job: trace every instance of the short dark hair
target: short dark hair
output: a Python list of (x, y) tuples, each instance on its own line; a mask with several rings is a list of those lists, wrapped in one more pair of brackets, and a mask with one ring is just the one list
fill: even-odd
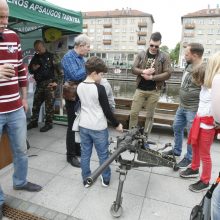
[(43, 44), (41, 45), (45, 46), (44, 42), (41, 40), (36, 40), (34, 43), (34, 47), (39, 44)]
[(157, 41), (161, 41), (162, 37), (161, 33), (159, 32), (156, 32), (152, 33), (152, 34), (150, 38), (150, 40)]
[(198, 43), (190, 43), (189, 42), (188, 47), (190, 47), (190, 51), (192, 54), (196, 54), (200, 57), (202, 57), (202, 56), (204, 52), (204, 48), (202, 44)]
[(107, 67), (105, 63), (101, 58), (94, 56), (91, 57), (86, 61), (85, 66), (87, 73), (89, 76), (92, 72), (96, 71), (97, 73), (97, 74), (101, 72), (102, 72), (106, 73), (107, 71)]

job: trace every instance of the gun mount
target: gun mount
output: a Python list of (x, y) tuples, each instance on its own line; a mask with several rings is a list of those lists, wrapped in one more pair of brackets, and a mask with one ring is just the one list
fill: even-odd
[[(113, 217), (120, 217), (123, 211), (122, 204), (122, 195), (123, 185), (126, 178), (127, 171), (133, 168), (140, 167), (152, 167), (163, 166), (172, 168), (175, 170), (176, 164), (176, 160), (174, 156), (170, 156), (162, 154), (163, 153), (157, 152), (160, 150), (154, 150), (149, 148), (145, 148), (145, 144), (156, 145), (156, 143), (147, 140), (147, 136), (143, 133), (143, 129), (137, 128), (133, 128), (126, 133), (123, 137), (117, 137), (117, 144), (114, 151), (108, 159), (89, 176), (86, 180), (87, 184), (91, 186), (101, 174), (114, 160), (120, 164), (117, 170), (119, 173), (119, 183), (116, 198), (111, 207), (110, 211)], [(126, 151), (128, 151), (133, 154), (132, 160), (124, 159), (121, 154)], [(172, 144), (168, 143), (161, 149), (164, 149)]]

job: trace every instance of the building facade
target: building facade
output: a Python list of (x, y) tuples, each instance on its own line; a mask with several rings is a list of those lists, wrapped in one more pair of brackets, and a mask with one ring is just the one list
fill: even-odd
[(91, 40), (91, 49), (90, 56), (96, 55), (100, 57), (105, 60), (109, 67), (109, 69), (119, 74), (125, 71), (127, 71), (132, 64), (134, 60), (135, 54), (142, 50), (145, 50), (148, 45), (149, 40), (151, 35), (154, 21), (153, 16), (150, 14), (128, 8), (120, 10), (117, 9), (113, 11), (101, 11), (83, 12), (83, 32), (89, 36)]
[(197, 11), (186, 15), (181, 17), (182, 21), (182, 33), (180, 49), (179, 64), (180, 68), (185, 66), (184, 52), (184, 48), (188, 45), (186, 44), (194, 42), (201, 43), (204, 47), (204, 53), (203, 57), (205, 62), (212, 55), (218, 51), (220, 51), (220, 7), (219, 9), (218, 5), (216, 9), (210, 9), (210, 8)]

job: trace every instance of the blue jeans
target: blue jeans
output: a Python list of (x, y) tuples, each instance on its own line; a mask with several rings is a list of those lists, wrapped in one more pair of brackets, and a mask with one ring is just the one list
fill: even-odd
[[(22, 186), (26, 184), (27, 183), (26, 176), (27, 178), (28, 160), (26, 152), (27, 152), (26, 139), (27, 133), (26, 116), (23, 108), (20, 109), (9, 113), (6, 113), (0, 114), (0, 137), (1, 137), (3, 130), (4, 129), (5, 129), (8, 135), (10, 143), (10, 145), (13, 155), (14, 172), (13, 177), (13, 185), (16, 186)], [(1, 187), (0, 188), (0, 205), (3, 204), (4, 200), (4, 196)]]
[[(183, 109), (184, 108), (179, 107), (177, 110), (174, 121), (173, 125), (174, 137), (174, 153), (177, 154), (181, 155), (182, 150), (182, 146), (184, 135), (184, 131), (185, 127), (187, 129), (187, 133), (189, 134), (192, 124), (196, 114), (196, 112), (191, 111)], [(191, 145), (187, 144), (187, 152), (185, 156), (184, 157), (191, 161), (192, 159), (192, 149)]]
[[(88, 176), (92, 175), (91, 174), (90, 165), (90, 160), (92, 152), (93, 144), (94, 144), (99, 159), (99, 163), (100, 165), (104, 163), (108, 158), (109, 153), (108, 152), (108, 145), (109, 147), (108, 139), (109, 135), (108, 133), (108, 129), (100, 130), (100, 131), (88, 129), (81, 127), (80, 128), (81, 148), (81, 161), (82, 177), (84, 181)], [(110, 181), (111, 173), (110, 167), (108, 167), (103, 171), (102, 176), (105, 181)]]
[(220, 182), (217, 187), (215, 189), (212, 196), (211, 203), (211, 219), (214, 220), (220, 220)]

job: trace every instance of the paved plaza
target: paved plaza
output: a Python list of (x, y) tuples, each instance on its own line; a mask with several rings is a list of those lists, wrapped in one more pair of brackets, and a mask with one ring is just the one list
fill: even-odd
[[(12, 187), (12, 178), (13, 168), (11, 164), (0, 171), (0, 183), (6, 196), (6, 203), (15, 208), (33, 213), (46, 219), (61, 220), (75, 220), (79, 219), (84, 220), (114, 220), (109, 211), (112, 203), (116, 197), (119, 175), (116, 171), (117, 165), (115, 162), (111, 165), (112, 176), (109, 188), (103, 188), (99, 178), (91, 188), (84, 188), (81, 178), (81, 170), (73, 167), (66, 162), (65, 149), (66, 126), (60, 125), (54, 125), (53, 129), (44, 133), (39, 132), (39, 128), (28, 131), (28, 137), (31, 147), (28, 151), (29, 157), (29, 167), (28, 180), (43, 185), (43, 191), (35, 193), (16, 191)], [(161, 167), (151, 168), (144, 167), (133, 169), (129, 171), (124, 185), (122, 206), (124, 211), (119, 220), (188, 220), (192, 207), (199, 203), (204, 193), (194, 193), (188, 190), (188, 185), (197, 180), (187, 180), (179, 178), (179, 172), (175, 172), (170, 168)], [(155, 126), (149, 139), (158, 143), (158, 148), (163, 147), (164, 144), (173, 141), (172, 129), (163, 127)], [(220, 166), (220, 142), (216, 140), (212, 147), (213, 170), (212, 175), (212, 183), (217, 176)], [(91, 165), (93, 171), (98, 165), (98, 159), (94, 150)], [(110, 128), (110, 136), (114, 138), (120, 134)], [(185, 151), (186, 138), (183, 146)]]

